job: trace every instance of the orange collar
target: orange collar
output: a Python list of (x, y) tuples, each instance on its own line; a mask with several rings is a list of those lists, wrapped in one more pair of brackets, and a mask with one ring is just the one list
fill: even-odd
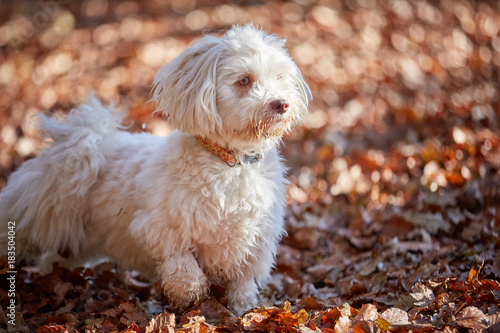
[[(215, 142), (209, 139), (200, 137), (201, 136), (195, 136), (198, 141), (210, 152), (221, 160), (225, 162), (228, 166), (233, 167), (237, 165), (241, 165), (241, 163), (236, 156), (233, 150), (227, 149), (219, 145)], [(256, 154), (254, 155), (243, 155), (243, 163), (256, 163), (262, 158), (262, 154)]]

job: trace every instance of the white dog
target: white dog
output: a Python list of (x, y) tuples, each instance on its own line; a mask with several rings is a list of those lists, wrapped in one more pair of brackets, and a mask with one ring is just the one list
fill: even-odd
[(64, 122), (41, 115), (41, 130), (51, 143), (39, 156), (23, 164), (9, 179), (0, 199), (1, 244), (3, 252), (7, 247), (7, 221), (16, 221), (17, 258), (44, 255), (47, 261), (56, 258), (69, 268), (105, 256), (122, 266), (158, 276), (173, 307), (183, 309), (207, 294), (210, 282), (225, 285), (230, 308), (237, 314), (257, 305), (258, 286), (269, 277), (280, 240), (284, 232), (283, 222), (285, 200), (286, 172), (277, 149), (281, 136), (307, 114), (311, 93), (299, 70), (285, 49), (285, 41), (248, 25), (233, 27), (222, 37), (205, 36), (160, 70), (154, 78), (153, 101), (176, 129), (166, 138), (144, 133), (132, 134), (121, 130), (121, 116), (91, 96), (88, 103), (71, 111)]

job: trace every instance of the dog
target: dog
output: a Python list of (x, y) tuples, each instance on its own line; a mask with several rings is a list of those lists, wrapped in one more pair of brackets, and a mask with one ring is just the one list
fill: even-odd
[(229, 309), (238, 315), (258, 305), (258, 289), (271, 274), (280, 240), (284, 234), (285, 193), (287, 184), (286, 169), (277, 149), (282, 137), (307, 114), (311, 99), (311, 92), (300, 71), (285, 48), (285, 40), (250, 25), (232, 27), (221, 37), (206, 35), (158, 71), (153, 82), (152, 101), (175, 129), (166, 137), (158, 137), (148, 133), (131, 133), (124, 130), (121, 114), (91, 95), (87, 103), (77, 106), (61, 121), (39, 113), (40, 131), (49, 144), (37, 157), (27, 161), (10, 176), (0, 198), (0, 214), (2, 251), (7, 248), (7, 223), (15, 222), (17, 258), (42, 258), (41, 266), (50, 266), (56, 260), (69, 269), (105, 257), (123, 267), (158, 277), (173, 309), (181, 311), (207, 296), (211, 283), (225, 286)]

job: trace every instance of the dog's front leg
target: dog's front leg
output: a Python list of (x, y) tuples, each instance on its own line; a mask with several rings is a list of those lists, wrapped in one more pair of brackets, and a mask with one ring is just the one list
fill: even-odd
[(229, 308), (237, 315), (242, 315), (246, 311), (259, 305), (257, 296), (258, 292), (258, 288), (254, 278), (254, 276), (244, 276), (236, 279), (230, 282), (226, 287), (226, 293), (229, 303)]
[(172, 308), (176, 310), (182, 311), (192, 304), (197, 302), (208, 293), (209, 282), (205, 275), (199, 266), (191, 251), (184, 253), (178, 253), (165, 257), (160, 269), (161, 280), (165, 295), (168, 297)]

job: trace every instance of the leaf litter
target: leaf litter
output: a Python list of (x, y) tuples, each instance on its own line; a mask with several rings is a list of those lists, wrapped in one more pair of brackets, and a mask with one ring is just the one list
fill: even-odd
[[(130, 110), (131, 130), (166, 134), (170, 129), (163, 120), (151, 117), (152, 106), (147, 103), (149, 87), (156, 69), (187, 47), (208, 27), (222, 27), (251, 20), (268, 30), (286, 38), (290, 51), (312, 89), (315, 101), (301, 128), (284, 138), (282, 152), (290, 168), (289, 211), (286, 220), (288, 236), (283, 240), (271, 281), (261, 290), (261, 305), (237, 318), (227, 310), (223, 288), (213, 285), (209, 298), (182, 314), (170, 313), (159, 283), (107, 264), (71, 271), (55, 265), (53, 273), (42, 277), (30, 261), (17, 266), (16, 329), (20, 332), (235, 332), (425, 332), (500, 331), (500, 102), (498, 77), (500, 64), (500, 10), (495, 1), (305, 1), (231, 4), (206, 1), (96, 1), (61, 3), (46, 23), (36, 21), (36, 13), (28, 12), (21, 2), (13, 3), (10, 9), (0, 6), (5, 19), (1, 25), (0, 82), (1, 93), (0, 187), (4, 187), (7, 176), (25, 160), (35, 155), (39, 143), (36, 132), (27, 123), (32, 114), (48, 109), (70, 109), (94, 89), (100, 97), (111, 97), (117, 106)], [(0, 300), (7, 305), (8, 283), (0, 279)], [(0, 329), (6, 328), (6, 314), (3, 305), (0, 311)], [(6, 258), (1, 258), (0, 272), (8, 272)], [(38, 28), (20, 31), (19, 26)]]

